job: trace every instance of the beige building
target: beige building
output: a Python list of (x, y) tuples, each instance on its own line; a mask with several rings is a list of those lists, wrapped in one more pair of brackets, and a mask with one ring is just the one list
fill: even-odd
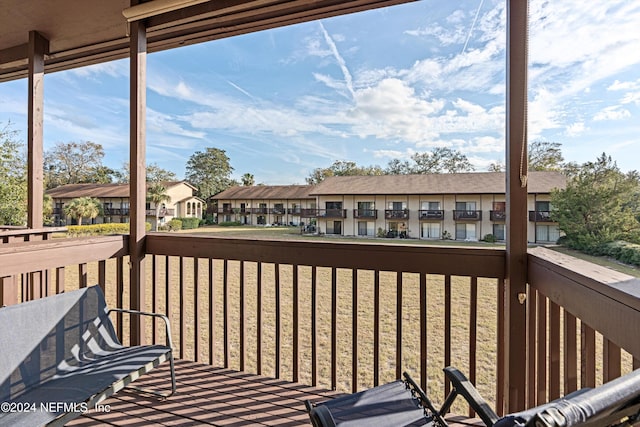
[[(47, 191), (46, 193), (52, 197), (54, 209), (54, 221), (56, 225), (72, 224), (75, 220), (66, 217), (63, 210), (65, 205), (73, 199), (80, 197), (92, 197), (100, 200), (103, 210), (103, 215), (93, 219), (85, 219), (82, 223), (123, 223), (129, 221), (129, 184), (68, 184)], [(162, 182), (170, 201), (161, 204), (159, 211), (159, 226), (177, 217), (195, 217), (202, 218), (205, 201), (193, 195), (197, 188), (184, 181)], [(151, 223), (156, 229), (156, 206), (152, 203), (146, 202), (146, 221)]]
[(301, 224), (309, 211), (315, 212), (316, 206), (316, 198), (308, 194), (312, 187), (307, 185), (295, 185), (273, 186), (260, 185), (256, 186), (238, 186), (230, 188), (213, 197), (217, 202), (217, 223), (235, 221), (250, 225), (293, 225), (297, 226)]
[[(490, 233), (500, 240), (505, 238), (506, 209), (504, 173), (487, 173), (480, 173), (330, 177), (315, 186), (283, 186), (235, 187), (217, 195), (219, 219), (230, 220), (237, 215), (245, 224), (281, 224), (315, 223), (318, 233), (349, 236), (380, 236), (431, 239), (480, 240)], [(528, 241), (533, 242), (555, 242), (560, 236), (558, 225), (550, 220), (550, 191), (555, 188), (564, 188), (567, 179), (559, 172), (530, 172), (528, 179)], [(286, 216), (280, 212), (299, 212), (299, 216)], [(240, 209), (240, 214), (234, 213), (234, 209)]]

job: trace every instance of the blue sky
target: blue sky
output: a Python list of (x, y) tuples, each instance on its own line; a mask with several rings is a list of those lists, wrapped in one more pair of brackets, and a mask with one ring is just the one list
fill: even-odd
[[(313, 168), (329, 166), (335, 160), (350, 160), (362, 165), (378, 164), (383, 167), (393, 158), (409, 159), (410, 154), (444, 146), (461, 150), (481, 172), (492, 162), (504, 162), (505, 112), (505, 0), (423, 1), (186, 47), (148, 55), (147, 159), (184, 177), (186, 162), (192, 153), (210, 146), (226, 150), (237, 178), (251, 172), (258, 182), (269, 184), (301, 184)], [(603, 150), (612, 155), (624, 171), (640, 168), (640, 1), (530, 1), (529, 139), (561, 142), (566, 160), (583, 162), (595, 159)], [(128, 158), (128, 60), (124, 60), (45, 75), (45, 150), (60, 142), (88, 140), (102, 144), (107, 152), (103, 163), (118, 170)], [(10, 119), (26, 141), (26, 80), (0, 84), (0, 124)]]

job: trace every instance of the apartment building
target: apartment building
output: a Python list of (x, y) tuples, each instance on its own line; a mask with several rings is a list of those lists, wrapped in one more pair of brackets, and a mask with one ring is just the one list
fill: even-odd
[[(92, 197), (100, 200), (104, 214), (93, 219), (85, 218), (82, 223), (123, 223), (129, 221), (129, 210), (130, 206), (129, 193), (129, 184), (68, 184), (46, 191), (53, 199), (54, 224), (59, 225), (65, 224), (72, 225), (76, 220), (67, 217), (64, 213), (64, 206), (72, 200), (79, 197)], [(202, 217), (205, 201), (193, 195), (197, 188), (184, 181), (162, 182), (170, 199), (170, 200), (161, 204), (159, 211), (159, 226), (177, 217)], [(155, 230), (156, 212), (156, 207), (154, 203), (146, 202), (146, 221), (152, 223)]]
[(316, 199), (308, 193), (312, 186), (304, 185), (291, 185), (275, 186), (259, 185), (257, 186), (238, 186), (230, 188), (213, 197), (217, 204), (216, 212), (218, 223), (223, 222), (238, 221), (243, 224), (252, 225), (293, 225), (297, 226), (304, 222), (305, 214), (312, 209), (315, 213)]
[[(229, 220), (238, 214), (246, 224), (279, 223), (286, 224), (315, 223), (317, 232), (335, 235), (352, 236), (380, 236), (431, 239), (478, 240), (491, 233), (498, 240), (504, 240), (506, 218), (505, 173), (478, 173), (330, 177), (315, 186), (277, 186), (235, 187), (217, 195), (219, 213)], [(561, 236), (558, 225), (550, 220), (550, 193), (553, 188), (564, 188), (567, 179), (560, 172), (529, 172), (528, 177), (528, 202), (529, 208), (528, 241), (541, 243), (554, 242)], [(295, 197), (283, 197), (287, 187), (295, 187)], [(300, 212), (294, 217), (285, 217), (274, 212)]]

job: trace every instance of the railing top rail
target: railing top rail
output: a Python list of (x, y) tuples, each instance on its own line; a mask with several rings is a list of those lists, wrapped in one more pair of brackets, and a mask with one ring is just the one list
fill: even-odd
[(480, 277), (504, 278), (505, 253), (504, 249), (439, 246), (343, 242), (313, 242), (300, 240), (246, 239), (209, 236), (181, 235), (169, 235), (162, 233), (150, 233), (146, 240), (147, 254), (235, 260), (314, 266), (387, 271), (395, 271)]
[(545, 248), (540, 247), (528, 249), (528, 274), (530, 286), (541, 292), (552, 301), (561, 306), (618, 345), (631, 353), (636, 357), (640, 357), (640, 342), (637, 338), (637, 329), (630, 325), (640, 324), (640, 279), (582, 260)]
[(50, 233), (67, 231), (67, 227), (46, 227), (44, 228), (33, 229), (25, 228), (14, 228), (6, 230), (0, 230), (0, 237), (8, 236), (27, 235), (40, 235)]
[(128, 255), (128, 235), (116, 235), (114, 236), (73, 238), (26, 242), (19, 242), (9, 245), (0, 245), (0, 277), (34, 271), (38, 271), (65, 266), (71, 264), (78, 264), (108, 259), (114, 257)]

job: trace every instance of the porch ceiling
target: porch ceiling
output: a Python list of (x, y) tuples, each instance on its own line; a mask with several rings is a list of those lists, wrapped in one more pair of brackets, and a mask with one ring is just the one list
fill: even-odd
[[(30, 31), (39, 31), (49, 42), (49, 54), (45, 56), (45, 72), (52, 72), (128, 57), (128, 24), (121, 11), (129, 7), (130, 0), (55, 0), (1, 0), (0, 29), (0, 82), (27, 77), (27, 50)], [(146, 19), (148, 31), (148, 51), (153, 52), (216, 39), (323, 18), (408, 2), (413, 0), (218, 0), (206, 2)]]

